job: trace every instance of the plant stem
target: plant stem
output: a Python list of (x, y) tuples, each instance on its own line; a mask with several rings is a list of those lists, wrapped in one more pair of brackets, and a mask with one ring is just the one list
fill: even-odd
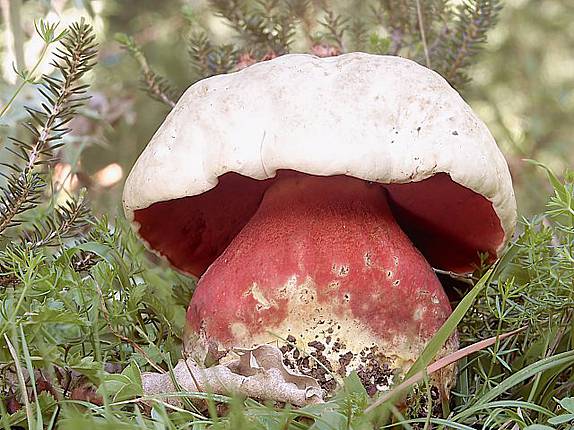
[(26, 78), (22, 80), (9, 100), (2, 108), (0, 111), (0, 118), (7, 112), (9, 108), (22, 90), (27, 83), (32, 83), (34, 75), (36, 71), (42, 62), (48, 50), (50, 44), (49, 42), (45, 42), (41, 52), (36, 62), (30, 72), (24, 72)]
[(431, 68), (431, 63), (429, 53), (424, 26), (422, 12), (420, 4), (420, 0), (416, 0), (416, 5), (418, 22), (425, 56), (425, 60), (427, 68)]

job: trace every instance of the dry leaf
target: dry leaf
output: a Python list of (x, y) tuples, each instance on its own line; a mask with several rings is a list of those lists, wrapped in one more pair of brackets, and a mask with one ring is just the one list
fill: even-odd
[[(263, 400), (271, 400), (284, 402), (299, 406), (323, 402), (323, 391), (315, 379), (287, 370), (282, 361), (282, 355), (279, 349), (270, 345), (261, 345), (256, 348), (237, 350), (240, 359), (207, 368), (201, 368), (190, 359), (186, 361), (181, 360), (173, 370), (173, 376), (182, 390), (190, 392), (208, 392), (225, 395), (238, 394)], [(146, 395), (155, 395), (178, 392), (169, 373), (161, 374), (149, 372), (142, 375), (143, 388)], [(174, 397), (164, 400), (169, 403), (179, 403)]]

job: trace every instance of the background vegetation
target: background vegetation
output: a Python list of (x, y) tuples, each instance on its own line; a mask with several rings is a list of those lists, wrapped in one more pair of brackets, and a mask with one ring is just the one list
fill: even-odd
[[(570, 428), (574, 417), (574, 192), (568, 167), (572, 165), (574, 117), (574, 4), (568, 0), (447, 1), (257, 1), (216, 0), (209, 3), (195, 0), (51, 1), (1, 0), (2, 61), (0, 133), (4, 179), (0, 207), (0, 427), (51, 428), (279, 428), (368, 428), (394, 421), (397, 428)], [(178, 358), (185, 310), (194, 282), (162, 266), (143, 250), (121, 217), (121, 186), (123, 178), (182, 90), (195, 80), (287, 52), (312, 52), (326, 56), (351, 50), (401, 54), (433, 67), (449, 79), (489, 125), (510, 163), (518, 195), (522, 232), (496, 267), (479, 269), (470, 280), (447, 280), (464, 286), (457, 311), (417, 366), (424, 368), (432, 358), (432, 348), (445, 339), (457, 324), (464, 346), (517, 329), (523, 330), (461, 360), (457, 386), (450, 403), (428, 407), (434, 401), (424, 382), (410, 395), (407, 408), (395, 408), (391, 402), (367, 410), (371, 401), (354, 378), (349, 378), (339, 396), (324, 405), (296, 410), (223, 397), (207, 399), (207, 408), (190, 403), (169, 414), (163, 402), (141, 403), (140, 370), (171, 366)], [(524, 161), (532, 157), (551, 169)]]

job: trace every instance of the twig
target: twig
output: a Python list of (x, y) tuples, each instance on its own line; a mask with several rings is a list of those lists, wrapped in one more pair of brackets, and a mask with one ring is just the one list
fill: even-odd
[(431, 63), (427, 44), (424, 26), (422, 12), (420, 4), (420, 0), (416, 0), (417, 17), (423, 46), (425, 56), (426, 66), (431, 69)]
[(175, 107), (176, 103), (172, 98), (170, 94), (172, 91), (166, 80), (154, 72), (138, 44), (135, 42), (134, 38), (123, 34), (118, 34), (116, 39), (121, 45), (138, 63), (140, 67), (142, 75), (142, 79), (149, 93), (155, 98), (172, 108)]

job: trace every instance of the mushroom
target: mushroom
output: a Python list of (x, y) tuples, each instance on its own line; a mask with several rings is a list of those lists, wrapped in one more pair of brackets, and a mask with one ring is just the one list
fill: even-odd
[[(452, 311), (449, 301), (432, 267), (461, 274), (471, 272), (484, 258), (493, 263), (512, 234), (517, 216), (509, 168), (489, 131), (452, 87), (438, 74), (414, 62), (400, 57), (352, 53), (326, 59), (296, 53), (253, 65), (238, 72), (204, 79), (191, 86), (172, 110), (134, 166), (124, 188), (124, 211), (147, 246), (184, 273), (200, 277), (187, 313), (186, 347), (195, 363), (203, 364), (213, 358), (232, 357), (235, 349), (271, 344), (281, 348), (286, 367), (316, 379), (327, 392), (334, 389), (337, 379), (356, 370), (370, 394), (389, 388), (395, 375), (408, 369)], [(458, 347), (455, 337), (443, 348), (443, 355)], [(444, 388), (450, 384), (452, 371), (440, 381)]]

